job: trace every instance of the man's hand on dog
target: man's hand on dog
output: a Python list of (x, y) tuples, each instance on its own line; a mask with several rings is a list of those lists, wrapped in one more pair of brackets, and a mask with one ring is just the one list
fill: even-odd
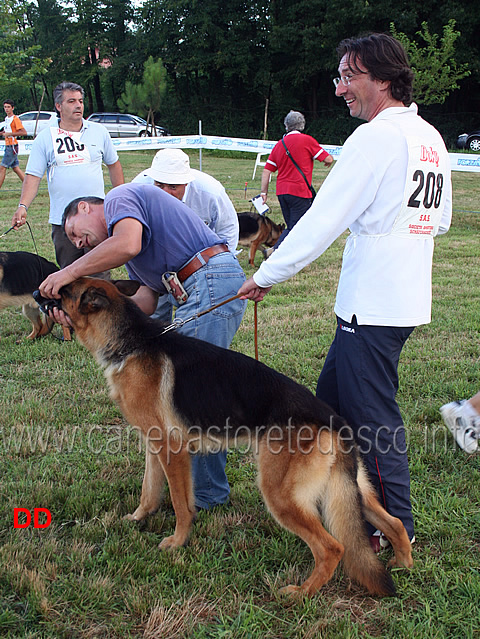
[[(48, 276), (39, 286), (39, 291), (44, 298), (51, 299), (60, 299), (60, 296), (58, 292), (62, 287), (74, 281), (76, 278), (70, 274), (67, 268), (61, 270)], [(73, 328), (69, 318), (61, 309), (55, 307), (48, 312), (48, 314), (51, 319), (65, 327)]]
[(73, 326), (68, 315), (65, 314), (64, 311), (55, 307), (49, 311), (49, 316), (52, 320), (61, 325), (68, 328), (73, 328)]
[(57, 272), (50, 275), (40, 284), (39, 289), (42, 296), (49, 299), (60, 299), (59, 291), (62, 287), (74, 281), (77, 278), (71, 274), (69, 267), (67, 267)]
[(252, 276), (242, 285), (237, 294), (242, 294), (242, 299), (249, 299), (256, 302), (262, 301), (267, 293), (272, 289), (271, 285), (270, 287), (262, 288), (257, 285)]

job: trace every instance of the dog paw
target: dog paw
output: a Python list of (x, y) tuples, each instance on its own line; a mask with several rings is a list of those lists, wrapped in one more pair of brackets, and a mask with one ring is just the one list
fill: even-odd
[(287, 596), (291, 596), (298, 597), (303, 596), (305, 593), (301, 586), (292, 585), (288, 585), (279, 589), (279, 594)]
[(133, 521), (137, 522), (140, 521), (140, 520), (136, 518), (134, 513), (132, 514), (128, 514), (122, 517), (124, 518), (121, 519), (128, 521)]
[(123, 519), (130, 521), (140, 522), (146, 519), (150, 515), (155, 514), (156, 510), (153, 510), (150, 512), (140, 505), (133, 513), (125, 515)]
[(179, 547), (183, 547), (184, 543), (180, 543), (174, 535), (166, 537), (165, 537), (159, 545), (159, 549), (163, 550), (167, 550), (174, 549)]
[(388, 563), (388, 568), (404, 568), (411, 569), (413, 566), (413, 560), (411, 554), (408, 556), (399, 556), (395, 555)]
[(141, 528), (143, 528), (147, 523), (147, 516), (142, 517), (138, 517), (134, 512), (133, 514), (129, 514), (125, 515), (122, 519), (125, 521), (129, 521), (133, 522), (139, 526)]

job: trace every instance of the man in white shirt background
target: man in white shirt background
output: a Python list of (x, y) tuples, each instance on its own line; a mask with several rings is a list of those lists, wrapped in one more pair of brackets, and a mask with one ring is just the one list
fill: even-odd
[[(169, 149), (159, 150), (153, 159), (151, 167), (143, 171), (133, 179), (134, 183), (149, 183), (155, 185), (184, 203), (200, 217), (208, 227), (224, 240), (230, 251), (235, 255), (239, 237), (239, 226), (237, 213), (222, 184), (211, 176), (205, 173), (191, 168), (188, 155), (180, 149)], [(165, 322), (170, 322), (172, 317), (173, 297), (160, 296), (158, 305), (153, 317), (160, 319)]]
[(67, 238), (62, 227), (62, 218), (64, 210), (71, 200), (87, 193), (92, 196), (105, 197), (102, 163), (107, 165), (111, 182), (113, 187), (124, 183), (123, 171), (117, 154), (107, 129), (100, 124), (84, 120), (84, 90), (80, 85), (69, 82), (63, 82), (55, 88), (53, 94), (56, 110), (59, 115), (59, 123), (40, 132), (34, 141), (25, 171), (25, 176), (19, 205), (12, 218), (12, 226), (18, 228), (25, 224), (28, 209), (37, 195), (41, 179), (46, 171), (50, 201), (49, 221), (51, 225), (57, 263), (62, 268), (70, 264), (84, 254), (85, 250), (76, 248)]

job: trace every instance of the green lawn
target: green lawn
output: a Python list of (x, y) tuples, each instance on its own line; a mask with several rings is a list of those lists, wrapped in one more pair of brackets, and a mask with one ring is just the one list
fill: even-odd
[[(311, 553), (302, 541), (279, 527), (265, 510), (256, 486), (254, 465), (248, 451), (231, 451), (227, 468), (232, 488), (231, 505), (198, 516), (188, 548), (160, 553), (157, 545), (174, 527), (174, 513), (167, 493), (163, 509), (141, 528), (121, 519), (138, 505), (143, 475), (143, 448), (108, 397), (103, 375), (88, 352), (75, 341), (66, 344), (56, 338), (60, 331), (33, 343), (24, 340), (31, 327), (18, 308), (0, 313), (0, 635), (5, 637), (54, 638), (213, 638), (304, 639), (357, 637), (480, 638), (480, 453), (469, 457), (456, 447), (440, 421), (438, 409), (445, 402), (470, 396), (480, 388), (480, 291), (479, 287), (480, 175), (454, 173), (454, 222), (449, 233), (435, 242), (433, 323), (415, 330), (401, 355), (399, 400), (408, 433), (413, 505), (416, 522), (413, 571), (395, 570), (398, 598), (376, 600), (348, 581), (340, 569), (317, 597), (300, 601), (278, 596), (279, 587), (305, 579), (312, 567)], [(318, 260), (293, 279), (275, 288), (259, 307), (259, 359), (313, 389), (335, 330), (333, 306), (344, 241), (343, 236)], [(238, 212), (251, 208), (244, 190), (248, 181), (248, 199), (260, 191), (260, 178), (251, 181), (255, 155), (222, 158), (204, 151), (202, 168), (224, 182)], [(44, 181), (28, 216), (39, 254), (53, 260), (53, 246), (49, 236), (47, 186)], [(42, 530), (13, 528), (13, 508), (47, 507), (52, 513), (52, 526)], [(1, 190), (0, 234), (7, 229), (20, 195), (20, 180), (10, 171)], [(250, 303), (232, 348), (253, 356), (253, 307)], [(121, 152), (127, 182), (151, 162), (152, 152)], [(27, 227), (0, 240), (0, 250), (35, 250)], [(245, 249), (239, 257), (247, 275), (253, 274)], [(272, 219), (281, 221), (279, 205), (271, 195)], [(327, 171), (319, 166), (313, 177), (318, 188)], [(192, 152), (191, 165), (199, 169), (199, 152)]]

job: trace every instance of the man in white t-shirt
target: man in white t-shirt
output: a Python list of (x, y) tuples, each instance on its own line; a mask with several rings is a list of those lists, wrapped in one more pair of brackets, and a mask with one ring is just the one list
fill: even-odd
[(54, 243), (57, 262), (62, 269), (84, 254), (84, 249), (78, 250), (66, 237), (62, 227), (62, 218), (64, 209), (71, 200), (87, 193), (92, 196), (105, 197), (102, 163), (107, 165), (113, 188), (124, 183), (123, 171), (115, 149), (107, 129), (101, 125), (83, 119), (84, 103), (84, 90), (79, 84), (63, 82), (55, 88), (53, 96), (59, 119), (58, 125), (42, 130), (34, 141), (25, 172), (25, 178), (19, 205), (12, 219), (12, 226), (18, 228), (26, 222), (27, 211), (37, 194), (41, 179), (46, 171), (50, 198), (50, 210), (49, 221), (52, 227), (52, 239)]
[[(337, 97), (343, 97), (351, 115), (366, 121), (347, 140), (338, 161), (327, 177), (312, 205), (281, 245), (239, 291), (250, 299), (260, 301), (274, 284), (287, 280), (318, 257), (349, 227), (351, 233), (346, 242), (336, 300), (337, 331), (317, 384), (317, 395), (347, 420), (354, 432), (370, 476), (387, 511), (402, 520), (411, 540), (415, 537), (410, 498), (410, 482), (404, 426), (396, 400), (398, 385), (398, 362), (403, 345), (416, 325), (429, 323), (431, 318), (431, 278), (434, 236), (447, 231), (451, 223), (452, 193), (449, 158), (441, 134), (417, 115), (417, 107), (412, 101), (413, 74), (403, 47), (395, 38), (385, 34), (372, 34), (361, 38), (344, 40), (339, 46), (339, 77), (334, 80)], [(377, 550), (388, 543), (379, 532), (371, 530), (371, 544)]]

